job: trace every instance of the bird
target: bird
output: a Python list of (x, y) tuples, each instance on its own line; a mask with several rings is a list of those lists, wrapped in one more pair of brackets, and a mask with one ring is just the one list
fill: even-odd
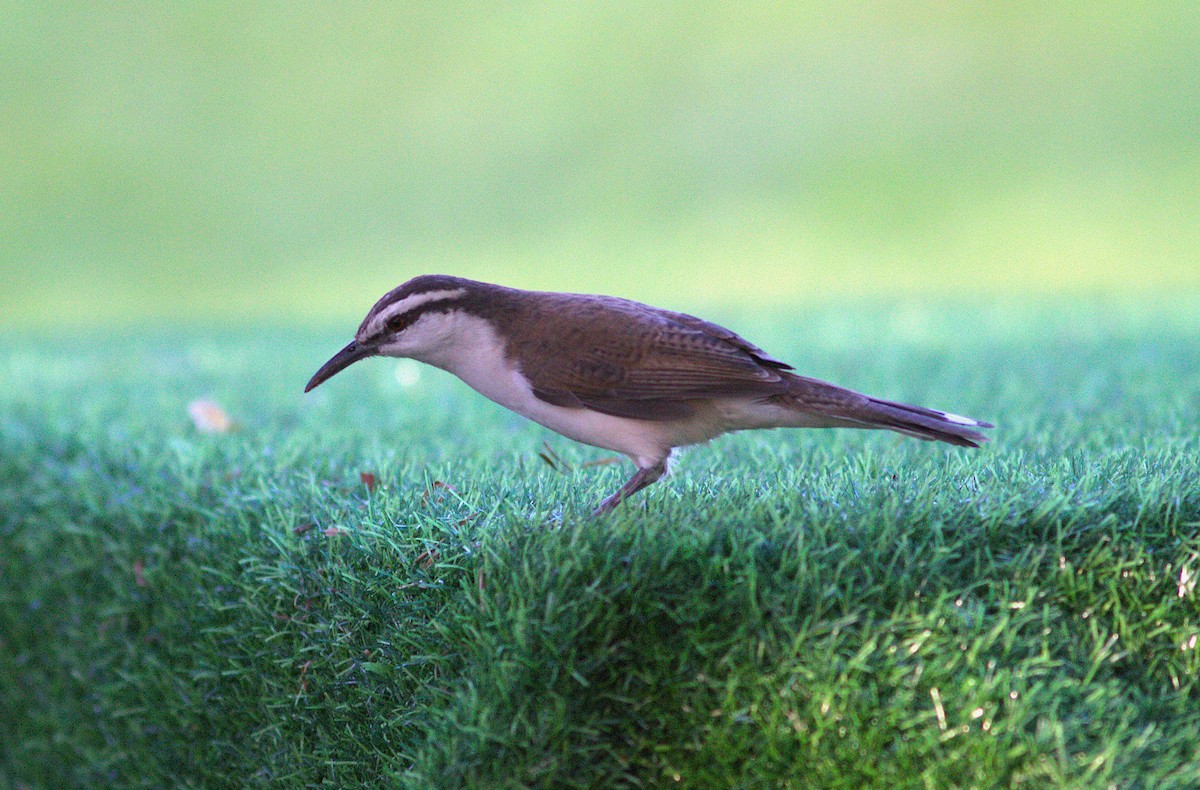
[(612, 296), (524, 290), (447, 275), (429, 274), (412, 278), (379, 298), (366, 314), (352, 340), (319, 368), (304, 388), (306, 393), (354, 363), (373, 356), (411, 358), (447, 371), (490, 400), (572, 440), (623, 454), (635, 464), (636, 472), (593, 511), (597, 515), (608, 512), (664, 475), (675, 448), (703, 443), (728, 432), (753, 429), (846, 427), (891, 430), (907, 436), (976, 448), (989, 439), (977, 430), (994, 427), (988, 422), (937, 410), (880, 399), (793, 372), (794, 367), (773, 357), (734, 332), (694, 316)]

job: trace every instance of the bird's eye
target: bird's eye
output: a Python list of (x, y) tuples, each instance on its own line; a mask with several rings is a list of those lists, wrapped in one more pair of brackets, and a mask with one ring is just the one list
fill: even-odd
[(408, 323), (406, 315), (401, 314), (390, 317), (385, 324), (387, 328), (390, 332), (395, 333), (400, 331), (406, 327)]

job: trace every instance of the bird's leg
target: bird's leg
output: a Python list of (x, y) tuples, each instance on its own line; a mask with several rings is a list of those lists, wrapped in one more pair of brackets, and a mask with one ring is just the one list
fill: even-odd
[(600, 515), (610, 511), (626, 498), (655, 482), (663, 476), (667, 469), (667, 458), (664, 458), (653, 465), (639, 468), (635, 474), (616, 492), (605, 499), (593, 513), (593, 515)]

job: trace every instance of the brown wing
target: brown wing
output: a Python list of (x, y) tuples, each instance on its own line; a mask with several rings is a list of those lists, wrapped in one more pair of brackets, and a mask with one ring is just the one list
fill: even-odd
[(684, 418), (693, 412), (695, 400), (720, 395), (747, 395), (765, 397), (786, 391), (788, 387), (779, 371), (791, 369), (729, 330), (694, 317), (609, 297), (573, 298), (544, 313), (534, 340), (529, 332), (510, 334), (518, 345), (535, 346), (516, 356), (542, 360), (541, 365), (522, 368), (537, 397), (555, 405), (590, 409), (618, 416), (652, 420)]

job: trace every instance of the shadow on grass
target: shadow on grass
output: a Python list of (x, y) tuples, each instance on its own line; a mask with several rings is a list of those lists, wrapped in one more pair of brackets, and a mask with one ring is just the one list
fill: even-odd
[(991, 524), (946, 512), (938, 525), (905, 523), (910, 540), (925, 530), (925, 544), (896, 546), (864, 519), (856, 528), (774, 518), (625, 518), (612, 523), (583, 522), (550, 532), (512, 528), (485, 541), (478, 577), (443, 617), (445, 641), (463, 648), (461, 674), (407, 775), (414, 784), (592, 786), (675, 784), (687, 786), (905, 786), (919, 779), (944, 786), (1013, 781), (1069, 782), (1140, 773), (1142, 757), (1165, 758), (1163, 776), (1195, 775), (1194, 745), (1183, 737), (1151, 738), (1164, 707), (1179, 711), (1198, 698), (1196, 652), (1179, 649), (1199, 625), (1169, 577), (1200, 554), (1200, 542), (1181, 533), (1180, 525), (1200, 518), (1200, 499), (1152, 508), (1143, 503), (1131, 529), (1122, 504), (1082, 520), (1061, 513), (1016, 514), (1003, 539), (988, 543)]

